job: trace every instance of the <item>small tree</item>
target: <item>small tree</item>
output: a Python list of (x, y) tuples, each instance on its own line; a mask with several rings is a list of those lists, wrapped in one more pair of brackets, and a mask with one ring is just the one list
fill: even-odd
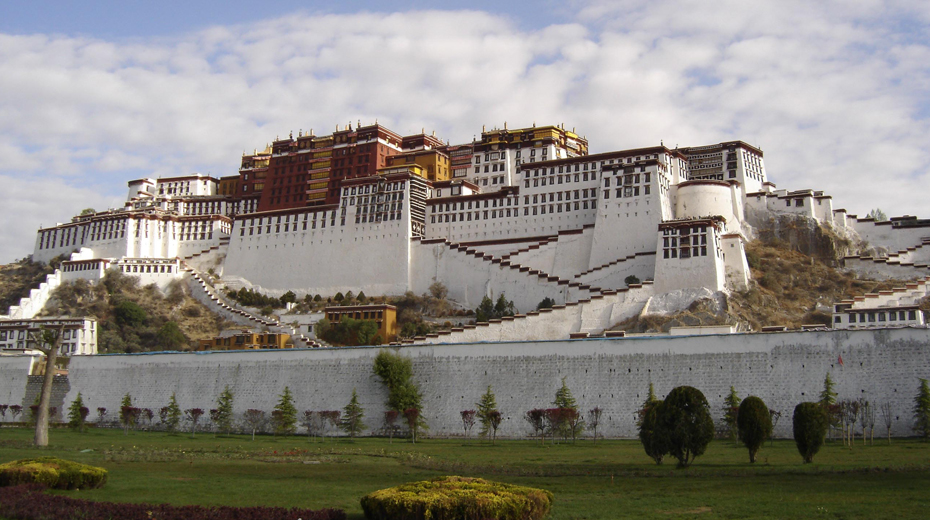
[(465, 410), (460, 412), (461, 417), (464, 431), (466, 439), (469, 435), (470, 429), (474, 426), (477, 411), (473, 410)]
[(930, 440), (930, 386), (927, 379), (921, 378), (917, 396), (915, 396), (914, 401), (913, 417), (915, 421), (914, 429), (924, 441)]
[(359, 405), (356, 389), (353, 388), (352, 396), (349, 404), (344, 408), (342, 416), (341, 427), (345, 432), (349, 434), (350, 438), (353, 438), (366, 428), (366, 426), (363, 421), (364, 415), (364, 409)]
[(829, 425), (829, 419), (826, 412), (820, 403), (803, 402), (797, 405), (793, 415), (793, 433), (797, 448), (805, 463), (810, 463), (822, 445)]
[(544, 437), (546, 426), (546, 409), (532, 409), (534, 410), (527, 411), (524, 417), (525, 419), (530, 425), (533, 430), (535, 436), (539, 437), (540, 443), (544, 443)]
[(724, 413), (724, 421), (727, 427), (729, 439), (736, 442), (738, 437), (737, 433), (738, 427), (737, 423), (738, 411), (741, 404), (740, 398), (739, 398), (734, 386), (730, 386), (730, 392), (724, 400), (724, 405), (723, 409)]
[(546, 429), (551, 437), (552, 439), (552, 443), (555, 444), (556, 433), (564, 431), (564, 423), (565, 417), (564, 413), (566, 409), (562, 408), (550, 408), (545, 410)]
[(264, 411), (256, 409), (247, 409), (243, 416), (243, 419), (248, 429), (251, 430), (252, 440), (254, 441), (256, 432), (262, 429), (266, 421), (266, 415)]
[(104, 425), (108, 411), (105, 407), (98, 407), (96, 410), (98, 414), (96, 424), (100, 426)]
[(891, 432), (893, 424), (894, 416), (892, 412), (892, 406), (890, 402), (884, 402), (880, 407), (883, 422), (886, 428), (887, 439), (889, 446), (891, 443)]
[(217, 413), (214, 420), (217, 430), (224, 431), (227, 435), (231, 432), (234, 412), (233, 409), (234, 395), (227, 384), (224, 390), (217, 399)]
[(756, 454), (772, 431), (772, 424), (770, 412), (762, 399), (754, 396), (749, 396), (740, 403), (737, 418), (737, 423), (739, 440), (746, 446), (749, 452), (750, 463), (754, 463), (756, 459)]
[(131, 395), (128, 393), (123, 396), (120, 409), (119, 419), (124, 428), (124, 433), (128, 436), (128, 430), (135, 425), (138, 415), (138, 408), (133, 407)]
[(419, 419), (420, 411), (416, 408), (409, 408), (404, 411), (404, 416), (407, 421), (408, 426), (411, 437), (411, 441), (415, 444), (417, 436), (417, 432), (419, 425)]
[(659, 409), (658, 420), (658, 425), (667, 441), (668, 452), (677, 459), (679, 467), (688, 467), (696, 457), (703, 454), (714, 435), (714, 427), (707, 401), (703, 393), (694, 387), (682, 386), (674, 389), (670, 392)]
[(216, 438), (216, 435), (219, 430), (218, 426), (219, 416), (219, 409), (210, 409), (209, 412), (210, 424), (212, 425), (212, 429), (214, 433), (214, 438)]
[(627, 285), (637, 284), (642, 283), (640, 279), (634, 275), (629, 275), (624, 279), (624, 283)]
[(782, 416), (782, 412), (775, 410), (770, 408), (769, 411), (773, 427), (772, 429), (773, 433), (769, 437), (770, 443), (770, 447), (773, 443), (774, 439), (774, 432), (780, 419)]
[(603, 411), (603, 410), (598, 407), (596, 407), (588, 411), (588, 419), (587, 424), (591, 426), (593, 433), (594, 444), (596, 445), (597, 436), (597, 430)]
[(151, 425), (152, 421), (154, 417), (154, 414), (152, 410), (148, 408), (144, 408), (140, 410), (140, 414), (139, 416), (141, 421), (146, 428)]
[(164, 414), (163, 416), (160, 412), (161, 417), (167, 431), (172, 432), (176, 432), (180, 424), (182, 416), (182, 411), (176, 399), (175, 393), (172, 393), (171, 397), (170, 397), (168, 406), (162, 409)]
[(859, 402), (859, 414), (861, 431), (862, 431), (863, 444), (866, 444), (866, 440), (868, 435), (870, 445), (874, 444), (874, 438), (872, 434), (874, 432), (875, 416), (875, 412), (874, 408), (868, 400), (860, 399)]
[(829, 373), (827, 373), (824, 380), (824, 387), (820, 394), (818, 403), (823, 407), (826, 408), (836, 403), (837, 394), (834, 390), (835, 385)]
[(397, 410), (388, 410), (384, 412), (384, 430), (388, 433), (389, 437), (389, 443), (392, 444), (393, 436), (398, 427), (396, 424), (400, 414)]
[(295, 430), (297, 418), (297, 411), (294, 403), (294, 399), (287, 385), (282, 393), (279, 397), (279, 401), (275, 406), (272, 415), (276, 434), (280, 434), (287, 435), (293, 433)]
[(488, 438), (492, 431), (490, 413), (497, 411), (496, 399), (491, 386), (489, 384), (486, 391), (481, 397), (480, 401), (476, 403), (477, 411), (477, 417), (481, 425), (479, 434), (481, 437)]
[(502, 421), (502, 414), (497, 410), (492, 410), (488, 415), (489, 424), (492, 432), (492, 446), (495, 442), (496, 438), (496, 433)]
[(322, 416), (323, 416), (328, 427), (339, 428), (341, 424), (341, 416), (342, 412), (338, 410), (331, 410), (322, 412)]
[(184, 413), (187, 419), (191, 425), (191, 437), (193, 438), (195, 435), (197, 427), (200, 417), (204, 414), (204, 410), (199, 408), (186, 409)]
[(318, 433), (317, 431), (316, 412), (310, 410), (306, 410), (303, 415), (302, 425), (307, 429), (308, 443), (312, 437)]
[(85, 425), (86, 419), (89, 414), (89, 409), (84, 404), (81, 393), (79, 392), (76, 398), (69, 407), (68, 419), (70, 428), (81, 432), (85, 432)]
[(5, 423), (6, 410), (7, 411), (9, 407), (9, 405), (3, 404), (1, 405), (0, 406), (0, 416)]
[(577, 410), (577, 403), (566, 383), (566, 379), (564, 376), (561, 381), (561, 387), (556, 393), (555, 398), (552, 404), (556, 407), (563, 410), (559, 415), (559, 419), (558, 430), (562, 437), (566, 440), (570, 435), (574, 441), (576, 435), (584, 431), (584, 422)]
[(537, 311), (543, 309), (550, 309), (557, 303), (553, 299), (547, 296), (537, 304), (536, 309)]

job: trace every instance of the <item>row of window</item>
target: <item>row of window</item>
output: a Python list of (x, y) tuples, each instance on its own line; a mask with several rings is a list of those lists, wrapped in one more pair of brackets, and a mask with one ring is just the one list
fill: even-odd
[[(431, 215), (430, 224), (444, 223), (467, 222), (520, 216), (519, 208), (507, 208), (494, 210), (472, 211)], [(541, 215), (591, 209), (596, 209), (596, 200), (585, 200), (571, 203), (542, 204), (523, 208), (523, 216)]]
[[(900, 321), (918, 321), (917, 311), (913, 310), (905, 311), (896, 311), (852, 312), (848, 314), (850, 324), (859, 323), (893, 322)], [(842, 315), (838, 315), (834, 317), (834, 323), (842, 323)]]

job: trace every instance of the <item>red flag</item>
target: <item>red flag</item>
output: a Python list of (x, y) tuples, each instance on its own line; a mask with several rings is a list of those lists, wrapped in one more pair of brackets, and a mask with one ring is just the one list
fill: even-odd
[(840, 366), (844, 366), (843, 357), (842, 359), (841, 353), (838, 358), (838, 362)]

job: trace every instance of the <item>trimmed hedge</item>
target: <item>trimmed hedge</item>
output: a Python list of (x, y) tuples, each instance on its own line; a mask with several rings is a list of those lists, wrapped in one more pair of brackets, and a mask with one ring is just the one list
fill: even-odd
[(537, 520), (546, 516), (550, 510), (553, 498), (552, 493), (545, 490), (488, 481), (483, 479), (448, 476), (425, 481), (414, 482), (374, 492), (360, 499), (367, 520), (478, 520), (490, 518), (500, 520)]
[(21, 484), (37, 483), (49, 488), (62, 489), (84, 489), (101, 487), (107, 482), (108, 472), (104, 469), (53, 457), (41, 457), (30, 459), (23, 459), (0, 465), (0, 486), (13, 486)]
[(43, 493), (43, 487), (37, 484), (0, 488), (0, 517), (21, 520), (78, 519), (85, 520), (296, 520), (346, 520), (345, 511), (334, 509), (310, 510), (293, 508), (267, 507), (232, 507), (174, 506), (167, 504), (146, 504), (99, 502)]

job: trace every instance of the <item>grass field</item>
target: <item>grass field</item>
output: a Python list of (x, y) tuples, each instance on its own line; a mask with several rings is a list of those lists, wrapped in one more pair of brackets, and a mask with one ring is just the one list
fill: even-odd
[(359, 498), (372, 491), (410, 481), (450, 474), (473, 476), (548, 489), (555, 494), (552, 519), (675, 518), (928, 518), (930, 510), (930, 444), (914, 440), (876, 441), (875, 446), (858, 445), (851, 449), (829, 442), (811, 464), (803, 465), (792, 441), (778, 441), (763, 448), (755, 465), (749, 464), (746, 450), (726, 441), (715, 441), (690, 469), (676, 469), (673, 459), (658, 467), (646, 457), (637, 441), (580, 441), (576, 444), (541, 445), (533, 441), (500, 441), (494, 446), (474, 440), (428, 440), (414, 445), (402, 440), (375, 439), (310, 441), (305, 437), (276, 438), (266, 437), (196, 435), (132, 432), (127, 437), (120, 430), (92, 430), (82, 434), (64, 430), (51, 430), (49, 448), (38, 449), (31, 446), (32, 431), (24, 428), (1, 428), (0, 433), (0, 462), (47, 454), (108, 468), (111, 480), (103, 489), (61, 493), (94, 500), (213, 505), (266, 505), (313, 508), (333, 507), (345, 509), (353, 519), (362, 519)]

